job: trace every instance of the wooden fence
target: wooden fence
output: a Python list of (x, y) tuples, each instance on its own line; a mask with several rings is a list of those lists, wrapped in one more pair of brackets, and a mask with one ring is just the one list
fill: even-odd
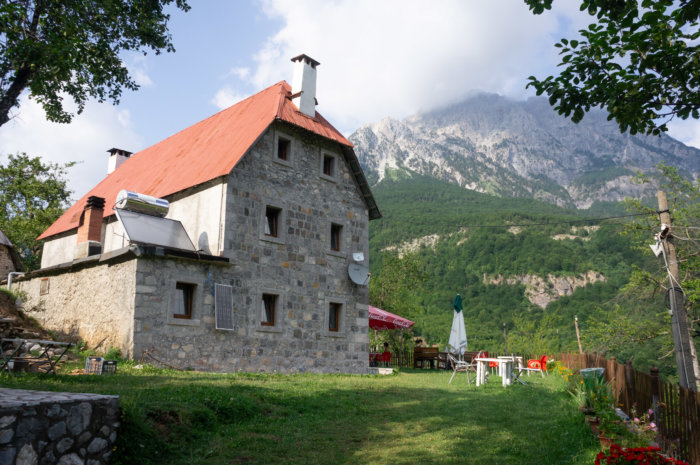
[(700, 465), (700, 393), (686, 389), (674, 384), (667, 383), (659, 379), (658, 371), (654, 367), (649, 374), (633, 370), (629, 361), (624, 365), (616, 362), (615, 357), (607, 359), (600, 355), (583, 353), (585, 354), (561, 354), (561, 361), (569, 368), (576, 371), (582, 368), (601, 367), (605, 368), (604, 379), (611, 384), (616, 404), (629, 414), (633, 405), (636, 405), (637, 412), (644, 412), (651, 408), (654, 412), (654, 420), (658, 427), (657, 441), (661, 449), (668, 455), (688, 462), (694, 465)]

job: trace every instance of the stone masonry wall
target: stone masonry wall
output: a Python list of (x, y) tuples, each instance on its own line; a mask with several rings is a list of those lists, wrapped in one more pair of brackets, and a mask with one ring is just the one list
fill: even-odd
[[(229, 177), (225, 239), (225, 254), (233, 263), (241, 265), (235, 291), (242, 324), (237, 336), (246, 343), (241, 351), (241, 368), (245, 370), (267, 370), (333, 372), (366, 372), (368, 364), (369, 337), (368, 324), (368, 286), (358, 286), (350, 281), (347, 269), (352, 252), (363, 252), (366, 266), (369, 262), (368, 237), (369, 221), (367, 207), (338, 146), (282, 123), (271, 127), (239, 163)], [(263, 293), (277, 295), (280, 318), (273, 328), (261, 326), (259, 315)], [(277, 239), (264, 236), (265, 212), (267, 206), (281, 209), (280, 234)], [(341, 324), (338, 332), (328, 332), (329, 303), (341, 303)], [(291, 154), (287, 162), (277, 160), (276, 149), (280, 138), (291, 141)], [(340, 252), (330, 250), (331, 223), (342, 226)], [(322, 160), (325, 155), (335, 157), (333, 177), (322, 174)]]
[(61, 393), (4, 389), (0, 389), (0, 464), (5, 465), (100, 465), (108, 463), (116, 440), (120, 414), (118, 397), (92, 394)]
[[(268, 130), (237, 166), (228, 179), (224, 254), (232, 263), (228, 266), (167, 258), (139, 258), (136, 276), (134, 355), (138, 358), (143, 349), (171, 365), (208, 371), (327, 372), (366, 373), (368, 368), (368, 287), (355, 285), (349, 279), (347, 269), (352, 252), (363, 252), (368, 265), (368, 211), (337, 145), (325, 145), (320, 138), (305, 136), (284, 125)], [(215, 329), (214, 287), (216, 283), (233, 286), (234, 331)], [(181, 319), (172, 317), (177, 282), (194, 285), (195, 292), (192, 319)], [(262, 293), (278, 296), (274, 326), (263, 326), (260, 321)], [(264, 235), (265, 206), (280, 208), (280, 235), (275, 239)], [(291, 159), (286, 162), (275, 161), (275, 146), (280, 136), (292, 141)], [(328, 315), (330, 303), (341, 304), (339, 331), (329, 331)], [(336, 169), (333, 177), (321, 176), (321, 158), (324, 154), (334, 155)], [(342, 226), (340, 251), (330, 251), (331, 223)]]
[(132, 353), (132, 334), (136, 260), (130, 260), (119, 262), (98, 262), (94, 260), (88, 263), (52, 273), (48, 273), (28, 279), (17, 278), (17, 289), (23, 291), (27, 299), (22, 307), (25, 313), (37, 320), (44, 328), (83, 339), (91, 349), (99, 345), (100, 349), (106, 350), (112, 347), (118, 347), (126, 357)]
[(6, 279), (10, 272), (16, 271), (14, 264), (11, 257), (9, 248), (6, 245), (0, 244), (0, 279)]

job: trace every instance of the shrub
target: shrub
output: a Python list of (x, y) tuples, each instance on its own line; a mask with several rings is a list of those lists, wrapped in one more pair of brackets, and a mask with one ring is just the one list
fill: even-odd
[(690, 465), (686, 462), (662, 456), (658, 447), (642, 447), (624, 448), (614, 443), (610, 448), (609, 455), (602, 451), (596, 456), (595, 465), (611, 464), (640, 465), (644, 464), (653, 465), (669, 464), (676, 465)]

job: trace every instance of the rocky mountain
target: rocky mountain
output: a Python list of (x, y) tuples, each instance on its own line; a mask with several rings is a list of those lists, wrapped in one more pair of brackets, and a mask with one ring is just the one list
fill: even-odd
[(400, 121), (388, 118), (362, 127), (349, 136), (370, 182), (377, 183), (386, 176), (392, 176), (402, 172), (414, 172), (454, 183), (467, 189), (504, 197), (534, 197), (560, 206), (587, 208), (597, 201), (618, 201), (627, 196), (640, 197), (654, 194), (654, 187), (638, 185), (632, 181), (636, 171), (647, 171), (663, 160), (696, 180), (700, 173), (700, 150), (685, 145), (670, 137), (620, 134), (616, 123), (607, 121), (605, 112), (593, 109), (578, 125), (555, 113), (544, 98), (532, 98), (526, 101), (516, 101), (492, 94), (479, 94), (453, 106), (413, 116)]

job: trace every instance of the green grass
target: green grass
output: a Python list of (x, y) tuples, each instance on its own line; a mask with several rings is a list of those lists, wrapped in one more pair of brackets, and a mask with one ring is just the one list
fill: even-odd
[(592, 464), (599, 447), (565, 389), (564, 381), (556, 376), (526, 378), (531, 385), (502, 388), (499, 377), (493, 376), (486, 386), (467, 385), (463, 374), (448, 386), (449, 372), (406, 370), (392, 376), (215, 374), (159, 370), (148, 367), (138, 371), (127, 363), (121, 364), (117, 376), (65, 376), (49, 377), (0, 375), (0, 387), (114, 394), (121, 396), (123, 419), (113, 464), (399, 464)]

